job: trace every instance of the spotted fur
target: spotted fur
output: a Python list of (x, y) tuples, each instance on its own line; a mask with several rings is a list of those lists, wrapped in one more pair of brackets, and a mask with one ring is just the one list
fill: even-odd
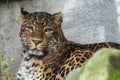
[(50, 14), (46, 12), (38, 12), (30, 13), (26, 11), (22, 10), (24, 9), (22, 7), (19, 15), (22, 19), (22, 23), (21, 28), (20, 35), (24, 50), (23, 51), (21, 64), (17, 75), (17, 78), (24, 80), (64, 80), (68, 73), (74, 69), (75, 69), (84, 65), (86, 62), (92, 55), (95, 51), (99, 49), (104, 47), (109, 48), (115, 48), (120, 49), (120, 47), (118, 44), (110, 42), (106, 42), (93, 44), (84, 44), (75, 43), (66, 39), (62, 31), (61, 26), (63, 19), (63, 15), (61, 12), (53, 14)]

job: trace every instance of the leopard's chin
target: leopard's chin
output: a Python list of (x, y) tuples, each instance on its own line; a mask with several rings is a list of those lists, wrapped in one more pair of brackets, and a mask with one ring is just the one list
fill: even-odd
[(41, 51), (37, 50), (30, 50), (29, 49), (28, 54), (32, 55), (43, 56), (45, 54)]

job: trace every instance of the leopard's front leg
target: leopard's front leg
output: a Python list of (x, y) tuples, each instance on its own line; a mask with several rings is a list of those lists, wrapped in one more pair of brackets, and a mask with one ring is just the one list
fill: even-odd
[(73, 70), (74, 69), (78, 68), (84, 65), (89, 58), (91, 57), (93, 52), (89, 50), (76, 50), (75, 52), (71, 53), (70, 57), (67, 59), (66, 60), (63, 64), (58, 72), (58, 74), (56, 76), (56, 80), (64, 80), (69, 72)]

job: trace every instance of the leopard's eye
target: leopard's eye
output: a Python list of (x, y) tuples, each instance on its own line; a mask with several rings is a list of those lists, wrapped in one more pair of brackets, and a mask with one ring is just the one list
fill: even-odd
[(29, 26), (31, 27), (26, 27), (29, 29), (33, 31), (33, 27)]
[(54, 31), (50, 28), (47, 28), (43, 31), (46, 32)]

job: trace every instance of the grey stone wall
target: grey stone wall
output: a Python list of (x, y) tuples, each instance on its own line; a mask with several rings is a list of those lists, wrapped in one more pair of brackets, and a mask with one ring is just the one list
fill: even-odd
[(111, 41), (113, 42), (120, 43), (120, 36), (119, 38), (120, 32), (120, 20), (119, 13), (120, 15), (120, 10), (119, 6), (120, 0), (23, 0), (25, 1), (10, 2), (9, 5), (9, 9), (6, 3), (0, 3), (0, 47), (4, 52), (5, 56), (3, 57), (6, 59), (13, 57), (15, 59), (14, 63), (12, 63), (8, 70), (10, 70), (16, 73), (17, 70), (20, 63), (20, 57), (22, 45), (21, 44), (19, 36), (20, 26), (20, 20), (17, 16), (17, 14), (19, 11), (20, 7), (24, 7), (25, 9), (26, 10), (30, 12), (41, 11), (45, 11), (50, 13), (61, 12), (64, 14), (64, 21), (62, 25), (62, 28), (64, 33), (67, 38), (67, 39), (80, 43), (84, 44), (100, 42), (107, 41)]

